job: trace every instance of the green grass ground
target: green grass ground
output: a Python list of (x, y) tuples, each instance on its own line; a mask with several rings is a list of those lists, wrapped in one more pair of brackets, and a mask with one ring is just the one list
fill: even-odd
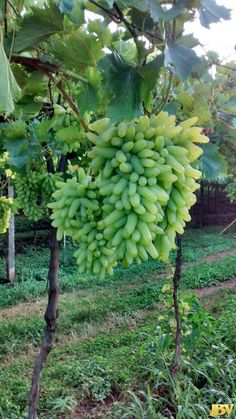
[[(208, 418), (212, 403), (236, 403), (235, 365), (236, 334), (234, 326), (236, 319), (236, 289), (225, 289), (203, 298), (201, 305), (190, 288), (204, 287), (236, 277), (236, 256), (226, 254), (236, 247), (236, 239), (233, 233), (223, 237), (218, 235), (218, 229), (188, 230), (183, 243), (184, 266), (181, 296), (181, 306), (184, 335), (181, 371), (175, 379), (170, 376), (169, 369), (173, 355), (173, 313), (171, 305), (171, 291), (163, 284), (171, 284), (171, 280), (158, 276), (166, 272), (170, 275), (170, 269), (159, 262), (151, 261), (127, 270), (117, 269), (113, 278), (107, 278), (102, 282), (97, 282), (95, 278), (78, 275), (77, 269), (72, 263), (72, 251), (70, 247), (61, 257), (60, 281), (62, 290), (56, 347), (49, 358), (43, 375), (39, 419), (86, 418), (157, 418), (174, 417), (186, 419), (191, 418)], [(0, 305), (0, 414), (0, 418), (13, 419), (26, 417), (27, 396), (34, 359), (42, 337), (44, 308), (46, 303), (46, 283), (48, 252), (30, 248), (17, 256), (17, 274), (19, 282), (14, 288), (1, 284)], [(203, 263), (202, 258), (210, 255), (215, 255)], [(0, 261), (0, 268), (4, 273), (4, 260)], [(219, 252), (225, 252), (219, 260)]]

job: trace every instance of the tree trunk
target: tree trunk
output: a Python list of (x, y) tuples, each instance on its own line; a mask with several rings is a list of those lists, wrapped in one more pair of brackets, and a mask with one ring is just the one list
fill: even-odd
[(201, 181), (200, 186), (200, 220), (199, 225), (200, 223), (200, 228), (202, 228), (204, 223), (204, 186), (203, 181)]
[(43, 368), (46, 360), (53, 347), (55, 337), (56, 323), (58, 315), (58, 306), (59, 288), (58, 279), (59, 259), (58, 244), (56, 236), (56, 229), (51, 226), (50, 247), (50, 261), (48, 277), (48, 302), (44, 317), (46, 323), (44, 337), (39, 354), (36, 359), (33, 373), (30, 393), (29, 398), (29, 408), (28, 419), (37, 419), (37, 407), (40, 391), (40, 381)]
[[(14, 282), (15, 278), (15, 223), (14, 214), (15, 213), (11, 212), (10, 220), (7, 235), (7, 281), (12, 284)], [(10, 185), (10, 180), (8, 180), (8, 198), (14, 198), (14, 191), (13, 186)]]
[(178, 372), (180, 367), (181, 347), (181, 336), (182, 332), (181, 325), (181, 321), (179, 309), (178, 294), (179, 285), (181, 276), (182, 256), (182, 239), (180, 235), (177, 235), (177, 247), (178, 245), (175, 266), (175, 270), (173, 278), (173, 282), (174, 288), (173, 292), (174, 308), (176, 324), (175, 343), (175, 353), (174, 362), (171, 369), (172, 374), (174, 375)]

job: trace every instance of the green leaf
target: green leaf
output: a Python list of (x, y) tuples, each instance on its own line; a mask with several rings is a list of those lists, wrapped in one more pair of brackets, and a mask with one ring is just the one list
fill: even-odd
[(53, 52), (55, 56), (60, 62), (64, 63), (65, 67), (70, 69), (74, 71), (81, 72), (85, 70), (89, 66), (96, 66), (97, 63), (104, 55), (101, 42), (93, 35), (85, 32), (81, 29), (78, 29), (63, 42), (60, 40), (56, 43)]
[(119, 55), (126, 61), (132, 64), (136, 64), (137, 62), (137, 49), (133, 39), (131, 39), (124, 41), (120, 40), (116, 42), (113, 42), (113, 46), (116, 50)]
[(0, 114), (9, 114), (13, 112), (14, 108), (14, 103), (13, 99), (18, 99), (21, 94), (21, 90), (17, 83), (13, 74), (11, 70), (10, 64), (4, 50), (2, 41), (1, 40), (1, 30), (0, 32)]
[(84, 84), (81, 88), (81, 89), (77, 97), (77, 102), (80, 113), (83, 114), (86, 112), (91, 112), (91, 111), (95, 112), (100, 104), (97, 90), (95, 90), (95, 88), (88, 84)]
[(226, 163), (223, 156), (218, 150), (217, 146), (215, 144), (209, 143), (210, 144), (205, 144), (201, 146), (203, 150), (203, 154), (200, 159), (201, 170), (202, 170), (204, 178), (210, 180), (216, 179), (220, 177), (226, 173)]
[(67, 15), (71, 20), (71, 21), (77, 25), (82, 25), (85, 21), (84, 12), (85, 8), (83, 0), (60, 0), (59, 3), (59, 7), (61, 12)]
[(141, 115), (142, 109), (140, 94), (140, 87), (141, 77), (138, 72), (136, 67), (127, 64), (117, 55), (109, 55), (101, 62), (100, 69), (103, 75), (104, 83), (103, 87), (105, 95), (110, 101), (107, 111), (108, 115), (114, 122), (122, 119), (130, 119)]
[(231, 18), (230, 11), (230, 9), (228, 9), (224, 6), (223, 6), (216, 4), (215, 0), (202, 0), (202, 6), (199, 11), (200, 21), (203, 27), (210, 28), (210, 24), (219, 22), (221, 19), (228, 20)]
[(131, 7), (137, 9), (142, 12), (149, 13), (155, 23), (160, 21), (161, 20), (168, 21), (173, 19), (183, 13), (184, 9), (183, 5), (181, 4), (176, 4), (169, 8), (162, 7), (161, 2), (160, 0), (123, 0), (119, 2), (122, 3), (124, 7)]
[[(32, 7), (32, 14), (28, 15), (24, 18), (20, 29), (17, 33), (15, 38), (14, 47), (14, 53), (18, 53), (35, 48), (38, 44), (48, 39), (50, 36), (63, 31), (63, 22), (64, 16), (56, 5), (52, 3), (50, 6), (46, 6), (43, 10), (36, 7)], [(8, 44), (9, 49), (12, 41), (11, 40), (9, 38)]]
[(9, 154), (9, 164), (19, 170), (20, 170), (29, 162), (33, 159), (39, 159), (41, 154), (38, 147), (38, 143), (36, 139), (32, 137), (32, 138), (28, 139), (24, 138), (16, 139), (6, 139), (4, 142), (4, 147), (8, 150)]
[(236, 114), (236, 96), (232, 96), (224, 105), (224, 110), (225, 110), (233, 114)]
[(150, 99), (150, 95), (153, 90), (155, 87), (160, 73), (160, 69), (163, 67), (164, 63), (164, 55), (160, 54), (153, 60), (144, 66), (138, 71), (141, 78), (140, 85), (140, 97), (141, 101), (145, 103), (146, 108), (148, 104)]
[(185, 80), (195, 71), (202, 66), (202, 62), (201, 58), (197, 56), (195, 52), (189, 48), (185, 47), (185, 46), (172, 43), (167, 43), (165, 50), (165, 66), (171, 66), (175, 71), (181, 80)]
[(143, 12), (145, 12), (149, 10), (150, 9), (150, 5), (152, 2), (152, 0), (151, 1), (147, 0), (120, 0), (120, 3), (125, 7), (130, 7), (135, 8)]
[(114, 0), (100, 0), (99, 4), (100, 2), (100, 4), (106, 6), (104, 7), (112, 8), (114, 3)]
[(186, 35), (182, 35), (184, 36), (180, 37), (177, 39), (177, 43), (182, 45), (188, 48), (193, 48), (199, 45), (199, 40), (192, 35), (194, 34), (188, 34)]

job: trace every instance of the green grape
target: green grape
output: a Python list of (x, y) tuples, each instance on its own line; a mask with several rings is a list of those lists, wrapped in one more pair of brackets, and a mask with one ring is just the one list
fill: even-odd
[(62, 150), (62, 154), (67, 154), (68, 152), (77, 151), (80, 147), (80, 143), (81, 143), (84, 136), (83, 131), (82, 131), (79, 123), (75, 125), (69, 125), (71, 126), (61, 128), (57, 131), (55, 136), (57, 143), (58, 147)]
[(11, 208), (13, 203), (13, 199), (4, 197), (5, 196), (0, 196), (0, 234), (2, 234), (6, 232), (9, 225), (10, 218), (11, 212)]
[(170, 250), (175, 248), (175, 239), (176, 233), (182, 234), (186, 224), (190, 219), (189, 211), (196, 199), (194, 192), (200, 185), (196, 182), (202, 174), (190, 165), (200, 156), (202, 151), (196, 143), (204, 143), (208, 141), (207, 137), (201, 134), (201, 128), (195, 127), (196, 118), (191, 118), (176, 126), (174, 115), (169, 116), (167, 112), (162, 112), (158, 115), (144, 116), (136, 122), (123, 122), (113, 126), (108, 119), (97, 120), (89, 126), (99, 135), (88, 133), (88, 139), (93, 145), (88, 157), (92, 160), (89, 166), (90, 176), (80, 169), (80, 176), (56, 184), (57, 188), (53, 195), (54, 201), (48, 205), (52, 210), (53, 225), (58, 228), (58, 239), (62, 238), (65, 233), (79, 243), (79, 248), (75, 253), (81, 272), (87, 272), (102, 277), (107, 273), (111, 274), (119, 261), (126, 267), (135, 261), (139, 263), (149, 257), (160, 258), (164, 261), (168, 260)]
[(42, 218), (48, 213), (47, 206), (48, 203), (51, 199), (51, 197), (56, 187), (56, 183), (61, 180), (61, 174), (58, 173), (54, 174), (46, 172), (42, 172), (43, 168), (40, 168), (40, 170), (31, 170), (23, 175), (18, 174), (16, 178), (16, 184), (17, 200), (21, 209), (23, 209), (25, 216), (32, 220), (36, 221)]

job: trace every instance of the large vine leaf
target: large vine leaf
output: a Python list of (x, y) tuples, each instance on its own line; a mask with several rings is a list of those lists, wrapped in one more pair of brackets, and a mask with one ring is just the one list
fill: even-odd
[(13, 112), (14, 108), (14, 99), (18, 99), (21, 95), (21, 90), (16, 81), (11, 69), (10, 64), (4, 50), (3, 45), (1, 41), (1, 31), (0, 33), (0, 114), (9, 114)]
[(143, 66), (135, 66), (126, 62), (117, 54), (109, 55), (101, 62), (99, 66), (103, 76), (103, 87), (104, 95), (109, 102), (108, 107), (108, 116), (114, 121), (125, 119), (129, 119), (140, 116), (142, 112), (142, 108), (143, 102), (149, 110), (150, 106), (151, 91), (155, 88), (161, 67), (163, 66), (164, 60), (164, 56), (161, 54), (157, 56), (154, 60)]
[(222, 19), (227, 20), (231, 19), (230, 10), (225, 7), (226, 6), (219, 5), (214, 1), (216, 0), (202, 0), (202, 6), (199, 11), (200, 21), (203, 27), (210, 28), (210, 24), (219, 22)]
[(38, 145), (38, 140), (32, 136), (31, 138), (7, 139), (4, 142), (4, 146), (9, 153), (9, 164), (14, 167), (18, 170), (21, 170), (25, 166), (33, 159), (39, 159), (41, 155), (40, 149)]
[[(24, 51), (32, 49), (42, 42), (48, 39), (50, 36), (63, 31), (63, 22), (64, 16), (59, 9), (55, 4), (51, 3), (50, 6), (47, 6), (43, 9), (32, 7), (32, 15), (26, 15), (22, 23), (20, 30), (17, 32), (14, 43), (14, 53), (20, 53)], [(10, 49), (11, 39), (7, 44)]]
[(103, 58), (104, 54), (102, 50), (102, 44), (94, 35), (87, 33), (81, 29), (79, 29), (72, 34), (63, 42), (60, 40), (56, 43), (53, 49), (53, 53), (58, 60), (63, 63), (65, 67), (78, 72), (82, 72), (89, 66), (96, 66), (97, 62)]
[(216, 179), (226, 173), (226, 167), (227, 169), (226, 162), (223, 156), (218, 150), (216, 144), (208, 143), (210, 144), (206, 144), (202, 145), (203, 153), (200, 159), (200, 163), (202, 172), (205, 179), (211, 180)]
[(100, 68), (102, 72), (104, 80), (104, 84), (103, 86), (105, 95), (109, 101), (107, 112), (109, 117), (114, 121), (125, 119), (129, 119), (140, 116), (142, 110), (140, 94), (140, 86), (141, 78), (136, 67), (130, 65), (124, 62), (118, 55), (114, 54), (106, 57), (101, 63)]
[(180, 78), (182, 80), (186, 79), (193, 73), (197, 71), (197, 69), (202, 67), (202, 59), (192, 50), (182, 45), (175, 44), (171, 42), (166, 45), (165, 50), (165, 66), (171, 66)]

